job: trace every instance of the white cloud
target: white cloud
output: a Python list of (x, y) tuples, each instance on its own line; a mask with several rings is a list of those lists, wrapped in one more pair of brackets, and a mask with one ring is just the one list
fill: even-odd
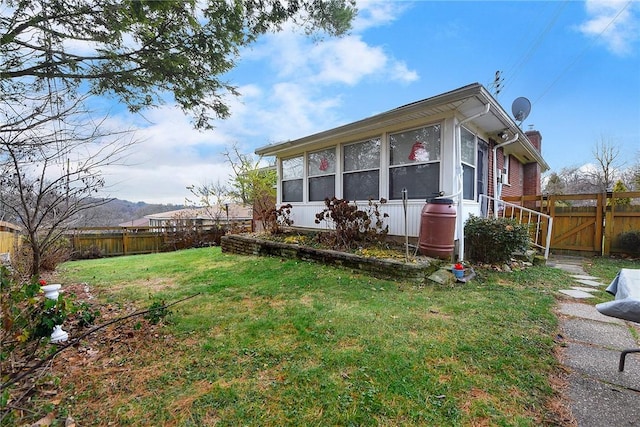
[(378, 27), (384, 25), (390, 24), (406, 11), (410, 7), (410, 3), (406, 2), (399, 2), (384, 0), (358, 0), (357, 5), (358, 13), (352, 25), (354, 32), (361, 32), (371, 28)]
[(419, 74), (415, 71), (408, 69), (407, 65), (403, 62), (395, 61), (389, 73), (393, 80), (400, 81), (404, 83), (410, 83), (419, 80)]
[(109, 169), (105, 174), (107, 181), (107, 186), (104, 190), (104, 196), (110, 195), (118, 198), (135, 202), (142, 201), (149, 203), (170, 203), (179, 204), (184, 203), (186, 198), (192, 196), (186, 188), (191, 185), (198, 184), (214, 183), (218, 181), (226, 182), (231, 172), (230, 167), (223, 163), (195, 163), (189, 168), (168, 164), (158, 164), (155, 168), (143, 169), (132, 166)]
[(398, 61), (381, 46), (368, 45), (359, 35), (352, 35), (339, 38), (326, 40), (320, 43), (314, 43), (304, 36), (289, 32), (266, 36), (263, 42), (245, 56), (244, 60), (266, 60), (276, 79), (280, 81), (313, 83), (328, 86), (338, 83), (352, 86), (358, 84), (367, 78), (382, 79), (404, 83), (418, 80), (417, 72), (409, 69), (406, 63)]
[(354, 86), (367, 77), (381, 77), (391, 81), (397, 81), (405, 83), (414, 81), (418, 79), (417, 72), (408, 69), (406, 63), (398, 61), (389, 56), (382, 47), (369, 45), (356, 36), (352, 36), (317, 45), (311, 50), (310, 61), (317, 74), (310, 79), (315, 83), (328, 84), (341, 83)]
[(579, 26), (578, 30), (585, 35), (596, 39), (603, 43), (614, 54), (623, 56), (633, 52), (633, 45), (637, 43), (640, 39), (640, 28), (638, 24), (640, 17), (638, 3), (633, 1), (607, 0), (587, 0), (585, 4), (588, 20)]
[(107, 183), (102, 195), (114, 195), (119, 198), (134, 201), (143, 201), (151, 203), (182, 203), (189, 193), (186, 187), (190, 185), (221, 181), (226, 182), (230, 174), (230, 170), (221, 153), (232, 144), (233, 139), (225, 130), (201, 131), (194, 130), (188, 116), (184, 115), (180, 109), (174, 106), (165, 106), (146, 111), (144, 118), (138, 115), (134, 116), (125, 113), (110, 119), (109, 127), (122, 129), (132, 127), (138, 128), (133, 137), (137, 142), (123, 164), (102, 168)]
[(279, 141), (292, 139), (312, 133), (333, 120), (331, 113), (333, 107), (339, 106), (339, 99), (319, 94), (310, 86), (290, 83), (281, 83), (274, 86), (269, 101), (269, 105), (260, 112), (261, 124), (274, 141)]
[[(251, 82), (260, 81), (238, 90), (242, 95), (241, 100), (231, 106), (232, 117), (220, 124), (218, 130), (227, 130), (236, 135), (244, 129), (243, 135), (253, 137), (253, 147), (300, 137), (340, 124), (341, 120), (336, 118), (333, 112), (341, 103), (341, 85), (356, 86), (366, 80), (409, 83), (419, 79), (418, 74), (404, 62), (396, 60), (381, 46), (367, 44), (360, 36), (354, 34), (340, 38), (330, 38), (316, 44), (298, 32), (289, 30), (265, 36), (252, 48), (241, 53), (242, 65), (249, 68), (256, 67), (253, 73), (248, 78)], [(370, 3), (381, 9), (387, 9), (386, 3)], [(385, 22), (380, 17), (376, 22)]]
[(220, 153), (237, 143), (242, 152), (251, 153), (256, 147), (301, 137), (341, 124), (343, 120), (335, 115), (336, 108), (341, 104), (341, 85), (355, 86), (367, 80), (380, 81), (394, 81), (403, 84), (417, 80), (419, 75), (405, 63), (396, 59), (381, 45), (367, 44), (356, 32), (393, 22), (408, 5), (392, 2), (358, 2), (360, 14), (355, 23), (353, 34), (340, 38), (331, 38), (315, 43), (301, 33), (290, 30), (266, 35), (250, 49), (242, 50), (239, 72), (246, 72), (246, 77), (231, 74), (232, 83), (238, 84), (239, 97), (230, 96), (226, 101), (230, 108), (231, 115), (228, 119), (215, 122), (215, 130), (198, 132), (193, 129), (188, 118), (175, 106), (165, 106), (143, 112), (147, 122), (138, 117), (133, 124), (139, 129), (135, 136), (143, 141), (136, 148), (126, 168), (111, 168), (106, 172), (112, 193), (127, 200), (166, 203), (182, 203), (189, 195), (186, 186), (227, 180), (232, 172)]
[(311, 76), (312, 81), (326, 84), (341, 83), (352, 85), (356, 84), (366, 76), (383, 72), (389, 60), (381, 47), (373, 47), (366, 44), (358, 37), (349, 37), (314, 46), (310, 53), (309, 60), (317, 71), (315, 76)]

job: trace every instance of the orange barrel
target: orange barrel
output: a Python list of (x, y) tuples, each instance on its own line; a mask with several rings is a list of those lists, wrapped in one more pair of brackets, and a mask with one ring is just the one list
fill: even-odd
[(454, 241), (456, 217), (456, 210), (451, 199), (429, 199), (422, 210), (419, 239), (419, 250), (422, 255), (444, 259), (451, 259), (454, 248)]

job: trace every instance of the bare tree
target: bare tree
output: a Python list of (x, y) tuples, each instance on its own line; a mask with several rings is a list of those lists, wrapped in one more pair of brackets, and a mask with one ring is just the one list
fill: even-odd
[(632, 166), (625, 170), (623, 174), (623, 180), (628, 188), (636, 191), (640, 190), (640, 151), (638, 151), (635, 162)]
[(552, 174), (547, 185), (548, 191), (551, 194), (576, 194), (598, 192), (597, 187), (592, 184), (591, 180), (586, 178), (593, 172), (590, 172), (581, 167), (564, 167), (555, 176)]
[(552, 171), (546, 180), (544, 191), (545, 194), (553, 195), (564, 194), (565, 190), (566, 183), (564, 182), (563, 178), (560, 174)]
[[(573, 194), (596, 193), (611, 191), (616, 181), (629, 175), (629, 172), (622, 169), (623, 163), (619, 161), (620, 153), (619, 147), (603, 135), (591, 150), (595, 161), (594, 165), (586, 165), (579, 167), (566, 167), (561, 169), (560, 172), (553, 172), (550, 174), (545, 187), (545, 192), (549, 194)], [(625, 179), (625, 185), (629, 179)]]
[[(130, 131), (108, 131), (103, 120), (97, 123), (88, 118), (90, 113), (82, 108), (82, 99), (75, 99), (59, 93), (52, 93), (40, 99), (41, 103), (21, 111), (3, 106), (0, 110), (0, 119), (9, 124), (0, 129), (0, 209), (8, 219), (24, 227), (27, 244), (31, 251), (30, 276), (38, 276), (44, 261), (43, 257), (59, 244), (59, 239), (73, 224), (79, 212), (108, 202), (109, 199), (97, 197), (105, 184), (101, 168), (123, 162), (127, 149), (134, 143)], [(61, 104), (66, 100), (69, 104)]]
[(618, 161), (620, 153), (619, 148), (609, 139), (602, 135), (599, 141), (593, 146), (592, 153), (596, 163), (596, 170), (587, 174), (591, 182), (599, 192), (611, 191), (616, 180), (623, 163)]
[(203, 207), (209, 216), (217, 222), (227, 213), (223, 207), (229, 198), (229, 190), (226, 185), (222, 183), (219, 180), (215, 183), (207, 183), (200, 185), (192, 185), (186, 188), (198, 199), (196, 200), (190, 200), (188, 197), (185, 201), (187, 205), (197, 205)]

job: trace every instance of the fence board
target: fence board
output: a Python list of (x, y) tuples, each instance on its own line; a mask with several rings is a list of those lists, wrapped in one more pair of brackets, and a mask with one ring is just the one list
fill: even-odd
[[(551, 249), (576, 252), (607, 255), (626, 252), (620, 245), (620, 237), (623, 233), (640, 230), (640, 191), (630, 192), (555, 195), (543, 196), (537, 195), (514, 197), (503, 197), (507, 202), (530, 206), (535, 203), (536, 209), (551, 216), (554, 220), (551, 243)], [(630, 199), (631, 204), (619, 205), (620, 199)]]
[(184, 239), (191, 237), (196, 241), (206, 236), (211, 237), (217, 230), (223, 234), (227, 228), (240, 232), (251, 231), (252, 224), (251, 219), (222, 224), (226, 228), (222, 229), (209, 225), (202, 225), (183, 227), (104, 227), (78, 228), (71, 230), (68, 235), (75, 257), (83, 258), (87, 257), (131, 255), (152, 253), (175, 250), (186, 247), (183, 243)]
[(640, 206), (624, 205), (620, 205), (612, 204), (606, 213), (605, 226), (605, 246), (605, 253), (622, 253), (625, 251), (621, 246), (621, 235), (631, 231), (640, 231)]
[(13, 224), (4, 221), (0, 221), (0, 254), (9, 253), (13, 257), (15, 253), (19, 248), (21, 244), (21, 228)]

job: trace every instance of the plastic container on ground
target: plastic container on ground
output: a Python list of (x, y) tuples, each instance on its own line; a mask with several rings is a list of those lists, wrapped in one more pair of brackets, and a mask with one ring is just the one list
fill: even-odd
[(456, 209), (451, 199), (429, 199), (422, 210), (421, 216), (419, 246), (419, 250), (421, 254), (426, 256), (448, 260), (452, 258), (454, 247), (454, 241), (456, 217)]

